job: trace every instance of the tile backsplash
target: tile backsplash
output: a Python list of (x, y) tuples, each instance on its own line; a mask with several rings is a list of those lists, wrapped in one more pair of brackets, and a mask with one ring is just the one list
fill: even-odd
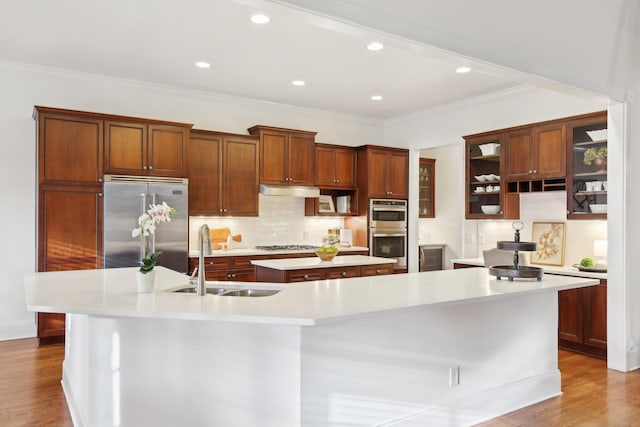
[(239, 246), (249, 248), (259, 245), (284, 244), (309, 244), (320, 245), (322, 237), (326, 235), (329, 228), (340, 228), (344, 226), (344, 219), (340, 217), (305, 217), (305, 199), (297, 197), (271, 196), (259, 195), (259, 217), (213, 217), (191, 216), (189, 223), (189, 250), (196, 250), (198, 229), (205, 223), (211, 228), (228, 227), (233, 235), (242, 234), (242, 240)]

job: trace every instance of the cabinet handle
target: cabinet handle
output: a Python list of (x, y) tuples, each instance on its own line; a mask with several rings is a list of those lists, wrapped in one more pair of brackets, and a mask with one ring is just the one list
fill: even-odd
[(149, 166), (148, 168), (149, 170), (153, 170), (153, 166)]
[(103, 197), (103, 193), (98, 193), (98, 197)]
[(143, 166), (142, 170), (143, 168), (143, 170), (147, 170), (147, 166), (145, 166), (147, 165)]
[(98, 178), (97, 182), (98, 181), (99, 182), (103, 182), (103, 179), (102, 178)]

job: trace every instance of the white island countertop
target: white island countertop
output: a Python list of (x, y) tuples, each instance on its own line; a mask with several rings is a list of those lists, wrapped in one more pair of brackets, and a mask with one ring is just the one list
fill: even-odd
[(328, 268), (355, 266), (365, 266), (396, 263), (396, 259), (358, 255), (349, 255), (347, 256), (336, 256), (330, 261), (323, 261), (318, 258), (295, 258), (281, 259), (253, 260), (250, 262), (254, 265), (279, 270), (296, 270), (305, 269)]
[(233, 321), (272, 324), (313, 325), (335, 320), (364, 316), (372, 313), (393, 310), (404, 310), (422, 306), (436, 306), (450, 304), (463, 304), (518, 295), (554, 291), (598, 284), (594, 279), (545, 275), (542, 281), (498, 280), (485, 269), (464, 269), (364, 277), (283, 284), (244, 282), (207, 282), (208, 287), (278, 289), (282, 291), (274, 295), (262, 297), (243, 297), (216, 295), (196, 296), (192, 294), (170, 292), (176, 288), (185, 287), (188, 277), (162, 267), (157, 267), (155, 292), (146, 294), (136, 292), (136, 268), (131, 268), (34, 273), (27, 273), (25, 277), (27, 307), (32, 311), (99, 315), (104, 316)]
[[(540, 265), (526, 264), (528, 265), (542, 268), (545, 274), (550, 274), (568, 276), (583, 277), (601, 279), (607, 279), (607, 272), (596, 272), (580, 271), (578, 268), (570, 266), (562, 266)], [(455, 259), (451, 260), (451, 264), (464, 264), (484, 267), (484, 260), (481, 258), (468, 258), (464, 259)]]

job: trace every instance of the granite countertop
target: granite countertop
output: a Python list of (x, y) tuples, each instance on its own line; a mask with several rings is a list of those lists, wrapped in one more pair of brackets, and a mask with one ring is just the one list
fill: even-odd
[(261, 297), (244, 297), (217, 295), (196, 296), (192, 294), (171, 292), (172, 290), (187, 286), (188, 276), (157, 266), (155, 289), (153, 293), (138, 293), (136, 286), (137, 267), (110, 269), (31, 273), (25, 274), (26, 303), (29, 311), (82, 314), (112, 317), (134, 317), (191, 320), (200, 320), (311, 326), (330, 321), (365, 316), (371, 313), (392, 310), (410, 310), (416, 307), (474, 303), (497, 298), (591, 286), (599, 283), (594, 279), (545, 275), (542, 281), (500, 281), (489, 275), (487, 269), (475, 268), (315, 281), (285, 284), (244, 282), (206, 282), (209, 287), (268, 289), (280, 290), (278, 294)]
[[(590, 272), (580, 271), (576, 267), (568, 266), (559, 266), (537, 265), (530, 264), (530, 266), (541, 267), (546, 274), (552, 274), (577, 277), (581, 277), (601, 279), (607, 279), (607, 273)], [(484, 260), (481, 258), (468, 258), (464, 259), (455, 259), (451, 260), (451, 263), (474, 265), (484, 267)]]
[(366, 266), (373, 265), (388, 264), (398, 262), (394, 259), (357, 255), (351, 255), (347, 256), (337, 256), (330, 261), (323, 261), (318, 258), (313, 257), (301, 258), (274, 259), (264, 260), (252, 260), (251, 263), (258, 266), (279, 270), (292, 270), (341, 267), (354, 266)]

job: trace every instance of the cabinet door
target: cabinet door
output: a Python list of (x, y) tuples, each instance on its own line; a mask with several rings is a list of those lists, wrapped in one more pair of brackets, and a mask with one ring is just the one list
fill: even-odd
[(261, 139), (260, 170), (260, 183), (267, 184), (288, 184), (288, 174), (285, 173), (288, 150), (288, 135), (286, 132), (274, 131), (262, 131), (260, 134)]
[(368, 158), (367, 166), (368, 168), (367, 174), (369, 179), (367, 183), (368, 187), (368, 198), (389, 198), (387, 191), (388, 161), (388, 152), (382, 150), (370, 149), (367, 154)]
[(333, 148), (316, 146), (315, 161), (316, 159), (316, 184), (321, 187), (328, 188), (336, 186), (336, 150)]
[(38, 313), (37, 319), (38, 335), (39, 338), (53, 337), (55, 336), (60, 337), (65, 334), (65, 313)]
[(288, 157), (286, 162), (288, 171), (288, 183), (294, 185), (314, 185), (315, 169), (315, 146), (314, 137), (306, 134), (302, 134), (290, 133), (288, 144)]
[(533, 147), (533, 175), (538, 178), (564, 178), (566, 175), (566, 147), (565, 124), (537, 127), (533, 129), (533, 138), (534, 142)]
[(601, 285), (584, 288), (584, 309), (585, 313), (584, 324), (584, 343), (602, 348), (607, 348), (607, 291), (606, 280), (601, 280)]
[(188, 145), (189, 183), (189, 209), (190, 215), (218, 215), (222, 212), (221, 181), (222, 172), (221, 168), (222, 136), (217, 135), (205, 134), (193, 132), (190, 137)]
[(531, 155), (533, 141), (530, 128), (523, 131), (512, 132), (506, 135), (505, 154), (505, 171), (507, 180), (518, 180), (531, 178), (533, 170)]
[(408, 154), (404, 153), (391, 152), (388, 157), (387, 184), (388, 193), (391, 198), (408, 199)]
[(139, 175), (146, 174), (147, 166), (147, 160), (146, 156), (147, 148), (147, 124), (107, 121), (105, 123), (105, 172), (111, 174)]
[(558, 325), (559, 339), (579, 343), (583, 343), (583, 304), (582, 289), (571, 289), (558, 292), (558, 302), (559, 316)]
[(234, 137), (225, 137), (223, 149), (223, 183), (222, 190), (223, 210), (225, 215), (250, 216), (258, 216), (258, 188), (259, 184), (258, 175), (258, 158), (259, 142), (254, 139)]
[(51, 271), (97, 269), (102, 267), (102, 190), (98, 188), (66, 187), (48, 187), (40, 186), (39, 196), (39, 271)]
[(337, 182), (336, 184), (341, 187), (355, 187), (356, 175), (356, 155), (354, 149), (335, 149), (335, 175)]
[(178, 126), (158, 125), (148, 125), (147, 171), (150, 175), (174, 177), (182, 177), (186, 176), (186, 168), (185, 164), (186, 152), (186, 144), (189, 130)]
[(82, 117), (59, 115), (40, 114), (38, 121), (39, 184), (76, 185), (96, 185), (102, 182), (103, 172), (102, 164), (103, 160), (103, 125), (101, 120), (95, 120)]

